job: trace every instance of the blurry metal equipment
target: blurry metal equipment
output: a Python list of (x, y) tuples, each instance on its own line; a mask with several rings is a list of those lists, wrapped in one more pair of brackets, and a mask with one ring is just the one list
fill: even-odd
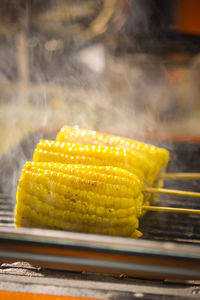
[(115, 1), (117, 0), (100, 0), (96, 1), (88, 0), (80, 0), (76, 1), (68, 0), (63, 1), (59, 0), (52, 1), (48, 0), (40, 1), (36, 0), (32, 1), (26, 0), (13, 0), (8, 2), (3, 0), (1, 2), (1, 21), (0, 32), (3, 33), (15, 32), (23, 28), (27, 30), (39, 30), (51, 34), (55, 34), (67, 37), (68, 35), (79, 34), (79, 36), (81, 31), (82, 36), (88, 39), (96, 36), (105, 32), (113, 16), (123, 8), (124, 4), (123, 0)]

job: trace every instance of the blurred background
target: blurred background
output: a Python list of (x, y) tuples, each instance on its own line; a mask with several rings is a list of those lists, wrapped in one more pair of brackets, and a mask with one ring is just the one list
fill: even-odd
[(154, 137), (165, 138), (169, 136), (182, 137), (200, 136), (200, 20), (199, 16), (200, 1), (196, 0), (45, 0), (0, 0), (0, 139), (0, 155), (4, 154), (31, 132), (40, 132), (41, 138), (45, 132), (56, 133), (62, 125), (74, 125), (130, 137)]

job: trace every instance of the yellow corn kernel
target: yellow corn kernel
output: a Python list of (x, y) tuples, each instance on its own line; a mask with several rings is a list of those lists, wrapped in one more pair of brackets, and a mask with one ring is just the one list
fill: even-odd
[(128, 171), (137, 175), (142, 181), (144, 180), (145, 184), (150, 185), (156, 180), (155, 172), (150, 161), (142, 154), (136, 151), (131, 151), (114, 147), (103, 146), (95, 145), (85, 145), (66, 143), (62, 143), (54, 141), (46, 140), (41, 140), (38, 144), (36, 148), (32, 159), (36, 162), (59, 162), (65, 164), (82, 164), (86, 165), (107, 166), (111, 166), (120, 168)]
[[(140, 234), (137, 230), (139, 225), (138, 218), (141, 213), (141, 207), (143, 200), (143, 185), (137, 176), (129, 172), (116, 167), (111, 167), (76, 165), (65, 165), (58, 163), (40, 162), (27, 162), (24, 167), (18, 186), (17, 193), (17, 202), (15, 212), (15, 223), (16, 227), (34, 227), (47, 228), (113, 235), (138, 237)], [(117, 201), (117, 206), (114, 205)]]

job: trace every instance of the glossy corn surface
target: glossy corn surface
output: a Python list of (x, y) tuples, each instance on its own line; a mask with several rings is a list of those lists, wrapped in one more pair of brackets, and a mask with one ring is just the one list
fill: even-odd
[(59, 132), (56, 139), (61, 142), (65, 142), (85, 144), (92, 144), (112, 146), (130, 150), (135, 150), (141, 153), (151, 160), (155, 167), (157, 167), (157, 172), (164, 171), (168, 163), (169, 157), (169, 153), (166, 149), (158, 147), (142, 142), (118, 136), (106, 134), (96, 131), (76, 128), (74, 127), (64, 126)]
[(35, 227), (57, 229), (93, 233), (132, 237), (137, 238), (142, 234), (137, 230), (139, 224), (138, 219), (141, 215), (141, 209), (143, 202), (143, 184), (137, 176), (125, 170), (115, 167), (65, 164), (49, 162), (27, 162), (24, 167), (18, 186), (17, 195), (17, 201), (15, 213), (15, 223), (16, 227)]
[[(162, 173), (164, 173), (168, 163), (169, 159), (169, 153), (166, 149), (135, 140), (113, 135), (107, 134), (92, 130), (81, 129), (76, 127), (64, 126), (57, 135), (56, 140), (62, 142), (66, 142), (83, 144), (90, 145), (92, 144), (106, 146), (110, 146), (124, 149), (142, 154), (151, 164), (151, 172), (149, 177), (143, 178), (145, 183), (149, 186), (159, 187), (163, 187), (164, 183), (162, 179)], [(157, 195), (145, 195), (145, 206), (155, 202), (157, 198)]]
[(94, 145), (86, 145), (74, 144), (62, 142), (46, 140), (41, 140), (38, 144), (36, 148), (32, 159), (36, 162), (58, 162), (66, 164), (82, 164), (86, 165), (107, 166), (111, 166), (120, 168), (126, 170), (135, 174), (143, 181), (148, 185), (152, 185), (152, 184), (156, 179), (157, 174), (152, 166), (151, 162), (142, 154), (136, 151), (131, 151), (119, 148), (113, 147)]

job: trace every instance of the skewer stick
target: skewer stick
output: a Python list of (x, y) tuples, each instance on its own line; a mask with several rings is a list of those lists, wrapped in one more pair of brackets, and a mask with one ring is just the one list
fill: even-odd
[(163, 179), (175, 179), (173, 180), (179, 179), (177, 180), (182, 179), (200, 179), (200, 173), (164, 173), (162, 176)]
[(144, 210), (153, 211), (171, 212), (175, 213), (179, 213), (194, 214), (200, 214), (200, 210), (196, 209), (191, 209), (179, 208), (165, 207), (149, 206), (142, 206), (142, 207)]
[(195, 197), (200, 198), (200, 193), (198, 192), (183, 191), (179, 190), (170, 189), (154, 188), (150, 187), (146, 187), (145, 186), (144, 191), (152, 193), (166, 194), (173, 195), (184, 196), (191, 197)]

